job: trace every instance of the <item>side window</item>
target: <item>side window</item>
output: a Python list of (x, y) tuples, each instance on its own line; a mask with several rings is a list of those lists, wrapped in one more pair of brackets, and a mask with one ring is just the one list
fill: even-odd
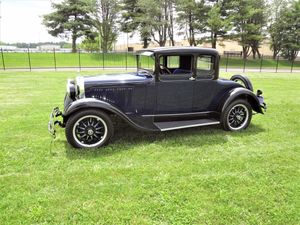
[(168, 56), (167, 58), (168, 66), (166, 67), (171, 68), (180, 68), (180, 57), (178, 56)]
[(192, 75), (192, 66), (194, 62), (194, 58), (193, 55), (183, 54), (181, 55), (163, 55), (159, 57), (160, 69), (159, 74), (160, 72), (160, 79), (163, 80), (188, 80)]
[(214, 67), (214, 57), (212, 56), (206, 55), (202, 55), (197, 57), (197, 77), (200, 78), (211, 78), (213, 77)]

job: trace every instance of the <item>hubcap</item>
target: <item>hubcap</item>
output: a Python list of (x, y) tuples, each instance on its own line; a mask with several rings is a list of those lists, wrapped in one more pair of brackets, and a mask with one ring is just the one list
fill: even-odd
[(239, 104), (234, 106), (233, 106), (229, 113), (227, 118), (227, 122), (229, 126), (232, 130), (239, 130), (244, 128), (248, 121), (249, 116), (249, 112), (248, 108), (244, 105), (243, 104)]
[(89, 129), (88, 131), (88, 135), (91, 136), (93, 136), (94, 132), (92, 129)]
[(76, 122), (73, 128), (73, 135), (75, 139), (76, 142), (80, 145), (84, 147), (95, 147), (101, 144), (105, 139), (107, 135), (107, 126), (105, 122), (102, 118), (93, 115), (89, 115), (81, 118)]

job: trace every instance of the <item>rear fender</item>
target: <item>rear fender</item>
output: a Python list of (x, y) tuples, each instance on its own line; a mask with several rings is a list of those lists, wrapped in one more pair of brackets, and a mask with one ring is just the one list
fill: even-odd
[(251, 91), (247, 89), (243, 88), (236, 88), (231, 90), (230, 90), (224, 98), (219, 108), (220, 113), (221, 112), (225, 112), (224, 111), (229, 104), (233, 101), (237, 99), (243, 99), (247, 100), (250, 104), (253, 110), (254, 111), (258, 113), (264, 114), (262, 108), (261, 108), (259, 100), (255, 94)]

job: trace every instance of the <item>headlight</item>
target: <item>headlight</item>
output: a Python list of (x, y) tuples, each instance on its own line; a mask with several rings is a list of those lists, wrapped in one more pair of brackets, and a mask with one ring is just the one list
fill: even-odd
[(66, 86), (67, 92), (70, 98), (74, 100), (76, 96), (76, 88), (74, 80), (70, 80), (70, 78), (67, 83), (67, 88)]
[(77, 77), (76, 80), (77, 94), (79, 97), (80, 98), (84, 98), (85, 96), (84, 80), (84, 77)]

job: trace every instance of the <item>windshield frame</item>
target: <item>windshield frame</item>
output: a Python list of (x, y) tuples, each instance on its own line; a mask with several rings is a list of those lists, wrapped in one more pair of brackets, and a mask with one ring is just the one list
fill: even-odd
[[(142, 52), (138, 54), (137, 55), (136, 62), (137, 60), (137, 72), (142, 71), (147, 71), (152, 76), (154, 75), (156, 68), (156, 61), (155, 56), (153, 51), (145, 51), (143, 52)], [(154, 65), (154, 69), (145, 68), (141, 67), (141, 56), (145, 56), (151, 58), (151, 60), (153, 60)]]

